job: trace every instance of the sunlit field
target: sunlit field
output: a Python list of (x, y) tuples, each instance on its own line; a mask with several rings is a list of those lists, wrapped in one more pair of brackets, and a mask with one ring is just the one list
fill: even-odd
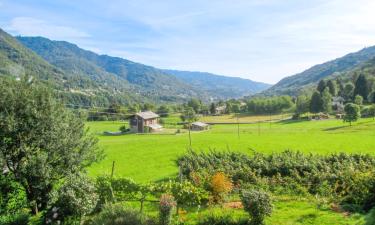
[[(375, 122), (371, 119), (362, 119), (351, 126), (339, 120), (307, 121), (292, 121), (266, 122), (254, 124), (239, 124), (239, 130), (237, 124), (227, 125), (212, 125), (210, 131), (192, 132), (192, 148), (196, 151), (208, 151), (212, 149), (227, 151), (238, 151), (250, 154), (254, 151), (269, 153), (287, 150), (301, 151), (306, 153), (325, 154), (338, 152), (374, 154), (375, 146)], [(119, 136), (103, 136), (102, 131), (117, 131), (125, 122), (107, 122), (88, 122), (87, 125), (94, 134), (98, 135), (100, 145), (104, 150), (106, 157), (103, 161), (92, 166), (89, 170), (91, 176), (110, 173), (113, 161), (115, 161), (115, 175), (129, 177), (139, 182), (156, 181), (177, 175), (177, 170), (175, 160), (189, 149), (189, 141), (187, 132), (176, 134), (173, 129), (168, 129), (168, 132), (159, 134), (130, 134)]]

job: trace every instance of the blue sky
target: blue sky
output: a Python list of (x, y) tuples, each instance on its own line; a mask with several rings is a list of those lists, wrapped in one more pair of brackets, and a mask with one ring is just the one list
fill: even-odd
[(341, 56), (368, 46), (375, 45), (375, 0), (313, 0), (309, 1), (293, 0), (163, 0), (112, 0), (100, 1), (76, 0), (0, 0), (0, 27), (14, 35), (43, 36), (55, 40), (65, 40), (98, 53), (117, 56), (161, 68), (209, 72), (232, 76), (237, 76), (270, 83), (275, 83), (283, 77), (300, 72), (309, 67)]

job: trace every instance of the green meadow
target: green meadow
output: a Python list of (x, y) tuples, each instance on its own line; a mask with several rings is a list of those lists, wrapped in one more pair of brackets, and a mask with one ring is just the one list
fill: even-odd
[[(254, 150), (259, 152), (270, 153), (289, 149), (306, 153), (325, 154), (340, 152), (374, 154), (375, 146), (375, 121), (371, 119), (362, 119), (350, 126), (340, 120), (333, 119), (318, 121), (291, 121), (265, 122), (252, 124), (230, 125), (212, 125), (210, 131), (192, 132), (192, 148), (197, 151), (209, 151), (213, 149), (224, 151), (238, 151), (251, 154)], [(110, 174), (113, 160), (115, 163), (115, 176), (129, 177), (138, 182), (146, 183), (175, 177), (178, 172), (175, 161), (178, 157), (186, 152), (189, 147), (188, 132), (181, 130), (181, 133), (175, 134), (178, 128), (168, 128), (165, 132), (157, 134), (130, 134), (119, 136), (102, 136), (103, 131), (117, 131), (125, 122), (108, 121), (104, 122), (88, 122), (87, 125), (93, 133), (98, 136), (100, 145), (104, 150), (106, 156), (104, 160), (88, 169), (91, 176), (96, 176), (104, 174)], [(312, 197), (308, 199), (292, 196), (274, 196), (274, 211), (271, 217), (266, 219), (268, 224), (366, 224), (366, 216), (358, 214), (349, 215), (345, 213), (332, 210), (329, 206), (319, 207), (319, 200)], [(199, 213), (189, 212), (186, 216), (181, 218), (187, 224), (195, 224), (197, 217), (204, 215), (205, 208)], [(222, 210), (228, 210), (235, 215), (244, 216), (243, 210), (228, 209), (218, 209)], [(157, 210), (155, 205), (150, 205), (146, 208), (149, 214), (155, 214)], [(171, 118), (165, 119), (176, 123), (177, 118)], [(213, 118), (218, 121), (224, 118)]]
[[(259, 152), (270, 153), (289, 149), (306, 153), (325, 154), (338, 152), (374, 154), (375, 146), (375, 121), (371, 119), (362, 119), (350, 126), (340, 120), (333, 119), (318, 121), (291, 121), (267, 122), (252, 124), (241, 124), (238, 129), (237, 124), (227, 125), (212, 125), (210, 131), (192, 132), (192, 148), (196, 151), (209, 151), (213, 149), (224, 151), (238, 151), (250, 154), (254, 150)], [(117, 131), (125, 122), (118, 122), (106, 121), (104, 122), (88, 122), (87, 125), (93, 133), (97, 134), (100, 146), (104, 149), (106, 155), (105, 159), (89, 168), (89, 173), (93, 176), (111, 173), (112, 161), (115, 161), (115, 175), (133, 178), (135, 181), (142, 182), (156, 181), (175, 176), (178, 170), (175, 160), (189, 149), (189, 137), (186, 131), (176, 134), (174, 129), (168, 129), (164, 132), (159, 134), (130, 134), (119, 136), (102, 136), (103, 131)]]

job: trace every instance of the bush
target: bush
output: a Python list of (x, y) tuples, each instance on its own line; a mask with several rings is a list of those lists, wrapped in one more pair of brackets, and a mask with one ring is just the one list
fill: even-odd
[(233, 215), (236, 214), (232, 211), (221, 209), (211, 209), (210, 211), (200, 215), (198, 219), (197, 225), (247, 225), (247, 219), (243, 218), (237, 218)]
[(222, 172), (217, 172), (217, 173), (213, 175), (210, 182), (213, 196), (213, 201), (216, 203), (221, 203), (227, 194), (232, 191), (233, 185), (230, 179)]
[(176, 205), (176, 203), (173, 196), (167, 194), (163, 194), (160, 198), (159, 207), (159, 216), (160, 224), (163, 225), (169, 225), (171, 222), (172, 211), (173, 209)]
[(29, 220), (29, 215), (26, 213), (18, 213), (16, 214), (10, 214), (6, 216), (0, 216), (0, 224), (3, 225), (24, 225), (28, 224)]
[(270, 196), (265, 192), (261, 190), (244, 190), (241, 195), (241, 200), (244, 207), (244, 210), (249, 214), (251, 218), (250, 220), (250, 224), (255, 225), (257, 225), (264, 224), (264, 220), (266, 216), (270, 216), (272, 212), (272, 206)]
[(154, 220), (149, 218), (142, 214), (137, 210), (129, 208), (125, 208), (120, 205), (109, 205), (105, 206), (101, 212), (83, 224), (88, 225), (101, 225), (105, 224), (116, 225), (155, 225), (158, 223)]
[(54, 221), (75, 220), (79, 221), (81, 217), (88, 214), (92, 212), (96, 205), (98, 200), (98, 198), (94, 184), (86, 177), (82, 175), (74, 176), (68, 177), (66, 181), (53, 195), (54, 202), (51, 205), (46, 215), (45, 222), (49, 224), (56, 222)]

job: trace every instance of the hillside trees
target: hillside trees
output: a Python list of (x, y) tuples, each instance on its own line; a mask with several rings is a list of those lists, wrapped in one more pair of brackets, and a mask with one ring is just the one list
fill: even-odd
[(352, 100), (353, 98), (354, 88), (355, 88), (353, 84), (350, 82), (351, 83), (347, 83), (344, 87), (343, 94), (342, 98), (343, 96), (345, 100), (348, 101)]
[(276, 97), (262, 98), (254, 98), (249, 100), (247, 104), (247, 108), (248, 112), (255, 114), (264, 114), (279, 113), (283, 111), (284, 110), (290, 109), (294, 104), (290, 96), (274, 96)]
[(320, 80), (317, 87), (317, 91), (319, 91), (320, 93), (324, 93), (323, 92), (327, 86), (327, 84), (325, 80), (323, 79), (321, 80)]
[(296, 100), (296, 112), (297, 114), (301, 114), (306, 113), (310, 111), (310, 100), (307, 96), (303, 95), (299, 96), (298, 96)]
[(331, 95), (332, 96), (336, 96), (338, 94), (337, 85), (336, 81), (334, 80), (329, 80), (327, 83), (327, 87), (329, 88), (329, 92)]
[(322, 111), (323, 109), (323, 101), (321, 96), (319, 92), (317, 91), (313, 93), (310, 104), (310, 112), (314, 113), (318, 113)]
[(44, 87), (32, 82), (27, 77), (20, 81), (6, 80), (0, 80), (0, 106), (0, 154), (13, 179), (21, 185), (25, 190), (28, 203), (33, 213), (37, 213), (42, 210), (46, 209), (48, 203), (50, 199), (50, 194), (64, 178), (82, 171), (88, 166), (100, 158), (101, 152), (97, 146), (97, 139), (87, 133), (83, 122), (68, 111), (61, 105), (57, 103), (51, 91)]
[(354, 96), (358, 95), (362, 96), (365, 101), (367, 100), (368, 94), (369, 96), (371, 89), (370, 91), (370, 86), (369, 82), (367, 78), (364, 74), (360, 74), (358, 78), (355, 83)]
[(322, 95), (321, 100), (322, 98), (322, 111), (325, 113), (330, 113), (332, 110), (332, 95), (330, 93), (330, 89), (328, 87), (323, 91)]

